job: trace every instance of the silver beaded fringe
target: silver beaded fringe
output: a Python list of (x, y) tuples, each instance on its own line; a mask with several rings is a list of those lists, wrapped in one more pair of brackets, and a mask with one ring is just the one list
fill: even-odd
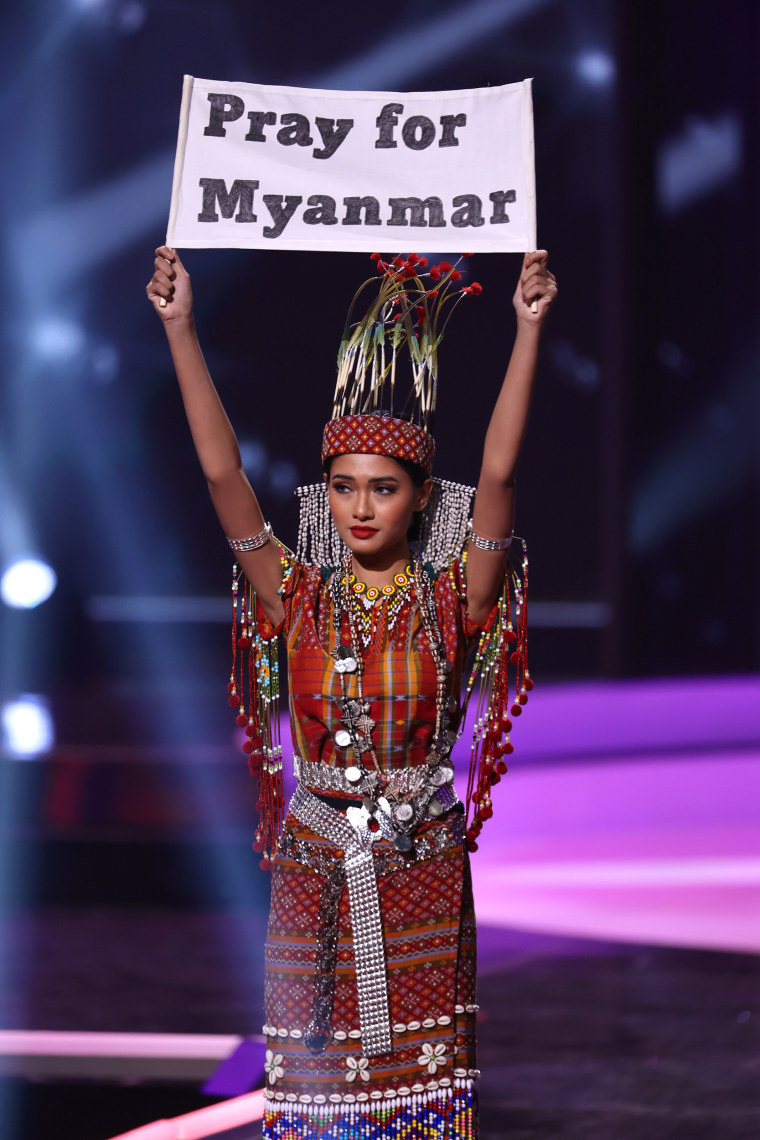
[[(428, 504), (422, 514), (419, 540), (413, 544), (418, 558), (423, 564), (429, 562), (439, 571), (460, 551), (467, 533), (475, 488), (433, 477), (433, 489)], [(298, 487), (295, 493), (300, 498), (300, 509), (297, 548), (297, 560), (302, 563), (336, 567), (340, 565), (348, 551), (338, 534), (330, 511), (327, 485), (322, 482)]]

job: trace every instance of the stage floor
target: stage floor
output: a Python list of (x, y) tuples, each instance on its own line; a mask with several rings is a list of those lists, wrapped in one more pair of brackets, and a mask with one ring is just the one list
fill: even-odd
[[(622, 684), (557, 686), (537, 692), (516, 732), (513, 771), (497, 788), (496, 809), (474, 861), (480, 959), (482, 1140), (501, 1138), (749, 1140), (760, 1136), (760, 957), (760, 681), (750, 677)], [(263, 907), (238, 908), (126, 905), (117, 899), (61, 905), (48, 898), (35, 908), (20, 907), (6, 919), (1, 1024), (6, 1030), (203, 1035), (222, 1040), (259, 1033), (261, 1024), (261, 948), (265, 919)], [(159, 1056), (132, 1067), (60, 1062), (51, 1069), (7, 1051), (0, 1088), (4, 1140), (96, 1140), (209, 1103), (197, 1090), (201, 1070), (180, 1072)], [(227, 1135), (225, 1140), (247, 1140), (257, 1132), (253, 1126)]]

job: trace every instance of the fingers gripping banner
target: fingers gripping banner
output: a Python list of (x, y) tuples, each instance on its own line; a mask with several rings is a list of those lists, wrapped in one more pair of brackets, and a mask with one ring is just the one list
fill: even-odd
[(185, 76), (167, 243), (178, 248), (227, 247), (367, 251), (413, 246), (437, 253), (463, 248), (476, 252), (520, 252), (536, 248), (535, 191), (531, 81), (491, 88), (423, 93), (326, 91), (207, 80)]

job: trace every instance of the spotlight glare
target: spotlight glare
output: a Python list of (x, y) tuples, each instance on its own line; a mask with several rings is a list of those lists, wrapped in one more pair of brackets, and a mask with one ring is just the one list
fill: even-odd
[(32, 347), (39, 357), (52, 361), (72, 360), (81, 353), (85, 345), (85, 334), (81, 327), (71, 320), (58, 317), (49, 317), (40, 321), (32, 327), (30, 338)]
[(46, 563), (36, 558), (25, 558), (17, 560), (7, 567), (0, 580), (0, 595), (5, 604), (14, 608), (33, 608), (45, 602), (53, 593), (57, 584), (56, 572)]
[(3, 704), (0, 714), (0, 724), (2, 728), (2, 750), (19, 759), (31, 759), (50, 750), (54, 742), (54, 731), (52, 717), (46, 701), (42, 697), (32, 694), (26, 694)]
[(590, 86), (601, 87), (608, 86), (614, 79), (616, 70), (614, 61), (610, 54), (600, 49), (591, 49), (580, 53), (576, 59), (576, 71), (579, 77)]

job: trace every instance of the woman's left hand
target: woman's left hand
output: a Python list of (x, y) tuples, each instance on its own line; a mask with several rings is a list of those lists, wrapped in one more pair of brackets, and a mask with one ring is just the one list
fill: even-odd
[[(521, 275), (513, 298), (513, 302), (518, 320), (529, 325), (541, 326), (549, 311), (558, 291), (555, 276), (547, 269), (548, 255), (547, 250), (539, 250), (525, 254)], [(534, 301), (536, 305), (536, 312), (531, 311)]]

